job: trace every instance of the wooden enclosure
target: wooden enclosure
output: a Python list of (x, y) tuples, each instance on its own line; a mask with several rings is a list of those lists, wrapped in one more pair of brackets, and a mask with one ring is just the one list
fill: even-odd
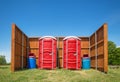
[[(109, 71), (108, 70), (108, 50), (107, 46), (108, 48), (107, 41), (108, 43), (107, 37), (108, 39), (107, 32), (107, 24), (105, 24), (102, 26), (94, 33), (89, 37), (79, 37), (81, 40), (81, 56), (83, 57), (84, 54), (88, 54), (91, 59), (91, 68), (92, 68), (105, 72)], [(11, 71), (13, 71), (23, 68), (27, 67), (27, 59), (28, 53), (34, 53), (36, 56), (36, 64), (38, 67), (38, 63), (39, 47), (39, 38), (41, 37), (27, 37), (14, 23), (12, 26), (12, 42), (10, 43), (12, 43), (11, 47), (12, 45), (11, 54)], [(57, 39), (57, 66), (60, 68), (64, 67), (63, 66), (63, 59), (62, 61), (63, 55), (63, 38), (65, 37), (56, 37)]]

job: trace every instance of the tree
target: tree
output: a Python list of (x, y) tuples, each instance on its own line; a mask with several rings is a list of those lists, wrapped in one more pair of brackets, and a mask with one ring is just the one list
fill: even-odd
[(116, 44), (114, 42), (110, 41), (108, 43), (108, 55), (109, 53), (108, 58), (108, 63), (111, 65), (120, 65), (120, 48), (116, 48)]
[(120, 48), (116, 48), (114, 52), (114, 59), (112, 63), (114, 64), (112, 65), (120, 65)]
[(0, 56), (0, 65), (5, 65), (6, 63), (6, 61), (5, 56), (1, 55)]
[(114, 42), (110, 41), (108, 43), (108, 55), (109, 53), (108, 58), (108, 62), (109, 64), (113, 64), (114, 57), (114, 53), (116, 48), (116, 44), (115, 46)]

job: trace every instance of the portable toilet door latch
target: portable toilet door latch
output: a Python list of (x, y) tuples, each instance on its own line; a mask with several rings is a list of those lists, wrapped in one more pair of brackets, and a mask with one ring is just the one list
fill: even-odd
[(77, 53), (75, 51), (74, 56), (77, 56)]
[(53, 52), (52, 52), (48, 55), (53, 55)]

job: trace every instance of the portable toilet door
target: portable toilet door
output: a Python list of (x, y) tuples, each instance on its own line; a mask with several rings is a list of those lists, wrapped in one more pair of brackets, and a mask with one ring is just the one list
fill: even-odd
[(39, 40), (39, 68), (42, 69), (55, 69), (56, 67), (56, 53), (57, 55), (56, 51), (57, 45), (57, 41), (55, 37), (49, 36), (43, 36), (45, 37), (41, 37)]
[(81, 41), (78, 37), (72, 36), (67, 36), (69, 37), (65, 37), (63, 40), (63, 68), (68, 69), (81, 69)]

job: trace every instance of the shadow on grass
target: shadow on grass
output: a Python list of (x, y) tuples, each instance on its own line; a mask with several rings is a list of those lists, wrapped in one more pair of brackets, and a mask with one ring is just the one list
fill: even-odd
[(10, 67), (5, 66), (4, 67), (0, 67), (0, 69), (8, 69)]
[(14, 72), (22, 72), (30, 70), (34, 70), (38, 68), (31, 69), (25, 68), (21, 69), (18, 69)]

